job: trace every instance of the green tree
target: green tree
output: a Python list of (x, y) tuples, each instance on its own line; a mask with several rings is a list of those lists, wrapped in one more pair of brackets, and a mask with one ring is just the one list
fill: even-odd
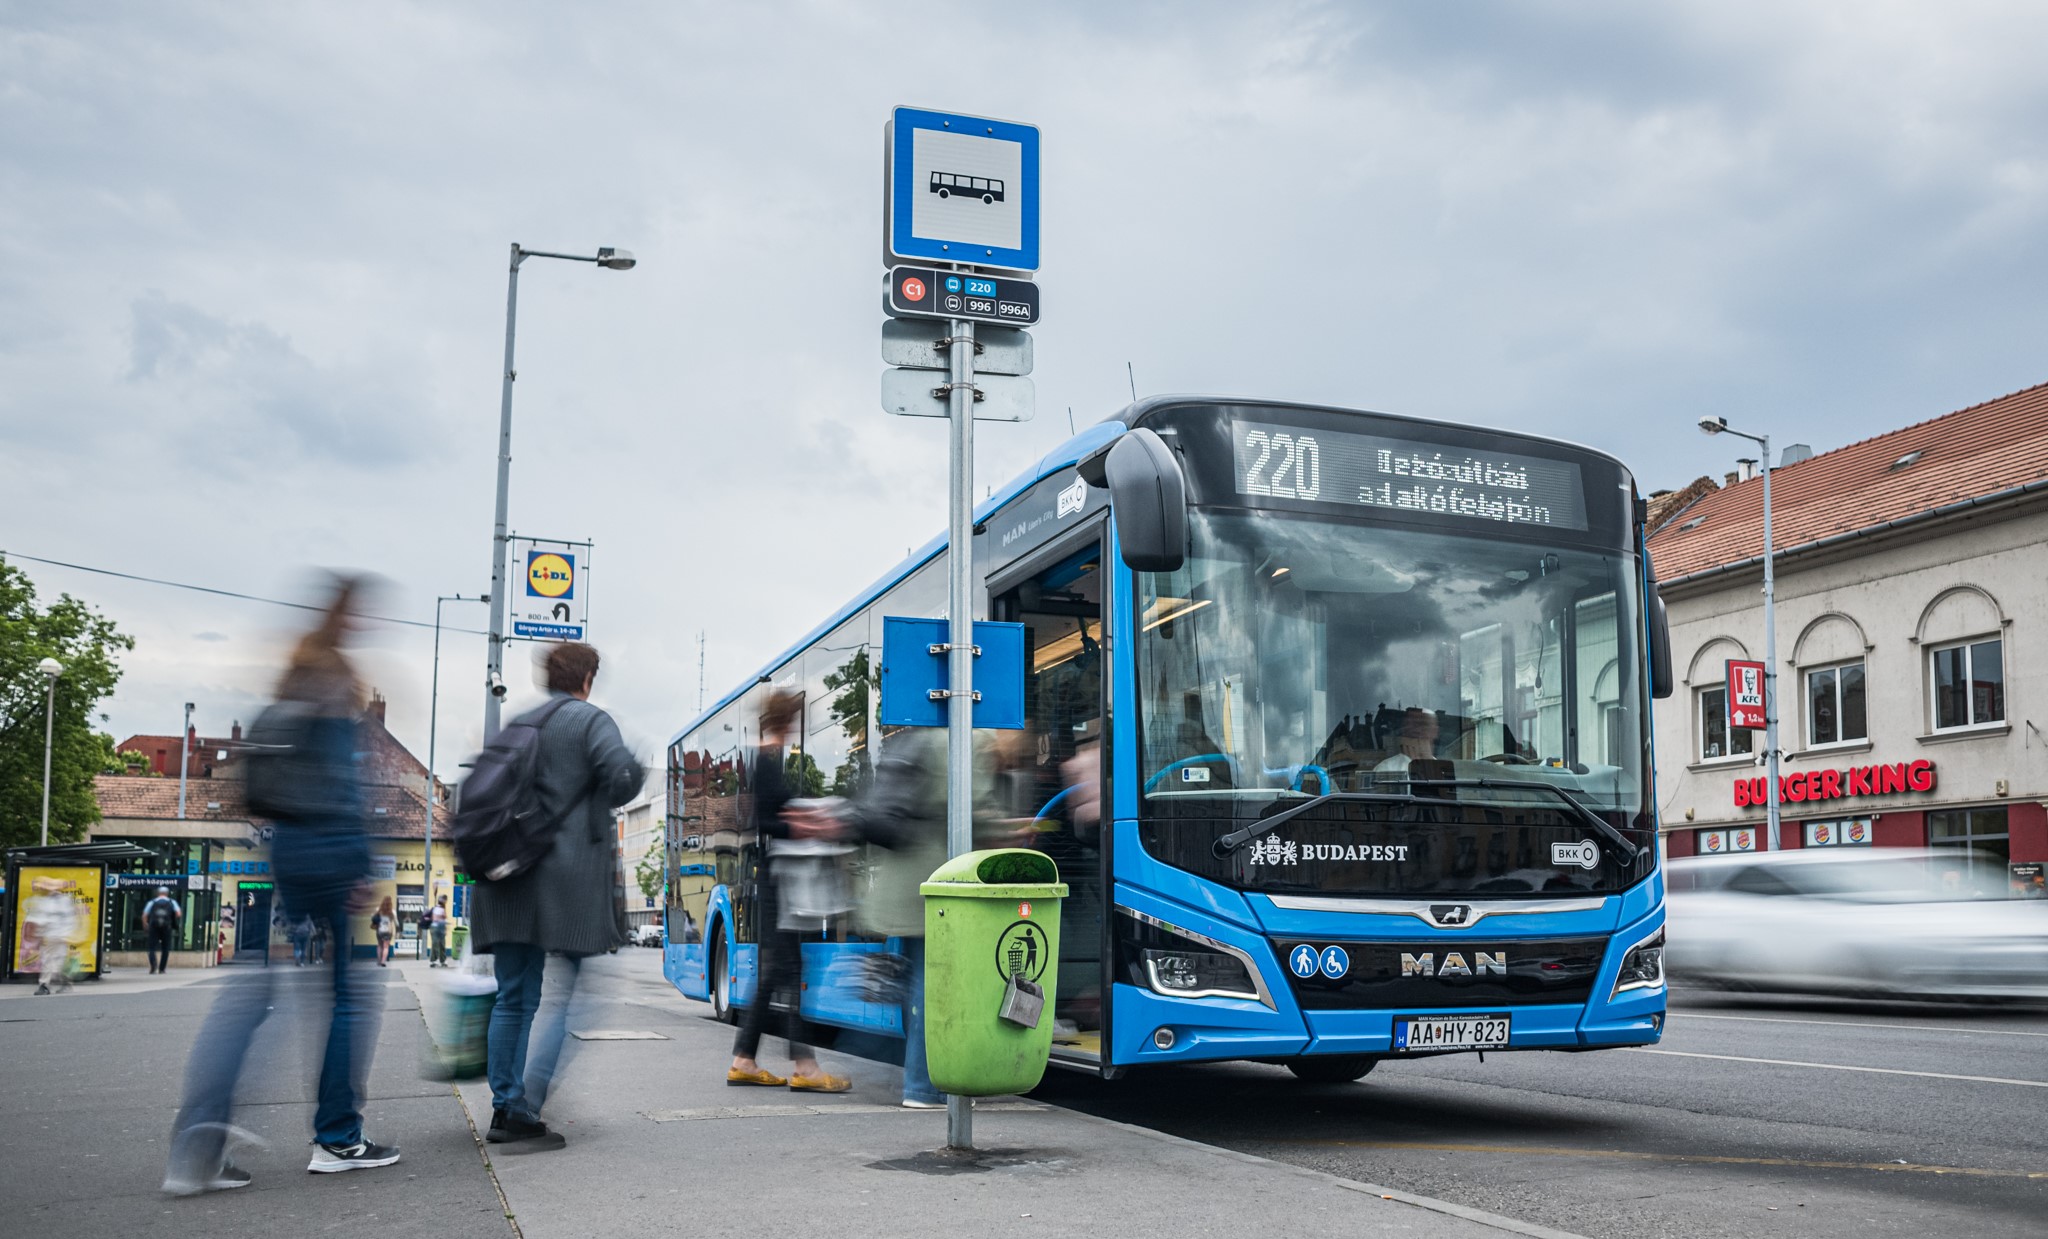
[(658, 837), (651, 842), (646, 854), (636, 863), (635, 877), (640, 890), (646, 898), (659, 901), (662, 895), (665, 860), (664, 842)]
[(24, 572), (0, 559), (0, 846), (34, 845), (40, 836), (47, 680), (38, 668), (44, 658), (55, 658), (65, 669), (56, 683), (50, 795), (50, 835), (52, 842), (78, 841), (100, 817), (93, 780), (102, 769), (114, 745), (91, 725), (106, 718), (95, 711), (119, 681), (118, 653), (133, 649), (133, 641), (89, 605), (65, 593), (46, 608), (39, 607), (33, 584)]
[(815, 760), (806, 752), (800, 749), (790, 752), (785, 758), (785, 778), (790, 792), (797, 797), (817, 797), (823, 794), (825, 784), (823, 776)]
[(868, 734), (871, 694), (879, 687), (879, 673), (872, 665), (868, 648), (862, 645), (848, 661), (824, 677), (823, 687), (834, 694), (828, 706), (831, 717), (838, 723), (849, 742), (848, 754), (835, 771), (831, 785), (834, 795), (857, 797), (868, 785), (871, 768)]
[(130, 766), (140, 766), (147, 770), (149, 763), (147, 755), (137, 750), (118, 750), (114, 738), (107, 733), (95, 733), (94, 740), (98, 747), (99, 772), (103, 774), (121, 775), (127, 773)]

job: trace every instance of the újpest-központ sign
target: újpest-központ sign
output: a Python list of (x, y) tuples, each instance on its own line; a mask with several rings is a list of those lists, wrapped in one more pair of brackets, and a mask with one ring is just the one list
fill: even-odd
[[(1937, 784), (1936, 766), (1932, 761), (1920, 760), (1912, 762), (1863, 766), (1840, 770), (1810, 770), (1784, 775), (1780, 781), (1780, 803), (1808, 803), (1857, 797), (1933, 792)], [(1762, 776), (1736, 780), (1733, 793), (1735, 807), (1765, 806), (1768, 799), (1768, 780)]]

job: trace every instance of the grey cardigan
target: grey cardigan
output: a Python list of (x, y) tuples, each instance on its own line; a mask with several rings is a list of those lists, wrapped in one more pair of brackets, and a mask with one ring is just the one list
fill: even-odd
[(559, 824), (552, 849), (533, 869), (508, 880), (475, 886), (470, 938), (475, 951), (488, 954), (497, 943), (517, 943), (580, 956), (606, 952), (623, 941), (617, 886), (620, 879), (611, 809), (631, 799), (644, 786), (645, 769), (625, 745), (611, 716), (586, 702), (572, 700), (561, 706), (541, 731), (536, 776), (538, 797), (549, 818)]

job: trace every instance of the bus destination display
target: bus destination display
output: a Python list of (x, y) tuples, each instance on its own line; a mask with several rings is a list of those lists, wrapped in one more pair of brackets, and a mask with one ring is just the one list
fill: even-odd
[(1583, 530), (1588, 528), (1580, 469), (1574, 464), (1491, 449), (1475, 449), (1353, 433), (1239, 421), (1234, 424), (1236, 486), (1241, 495), (1347, 504), (1516, 524)]

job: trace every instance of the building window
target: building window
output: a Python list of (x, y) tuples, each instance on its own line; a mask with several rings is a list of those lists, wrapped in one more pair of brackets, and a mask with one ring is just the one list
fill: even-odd
[(1820, 746), (1866, 740), (1867, 735), (1864, 663), (1858, 662), (1809, 671), (1806, 675), (1807, 737), (1809, 746)]
[(2002, 638), (1939, 647), (1931, 651), (1935, 731), (2000, 722), (2005, 718)]
[(1927, 815), (1930, 846), (1939, 849), (1951, 848), (1964, 851), (1970, 858), (1972, 870), (1981, 867), (1985, 872), (1973, 876), (2003, 885), (2010, 856), (2010, 839), (2007, 810), (2003, 807), (1934, 811)]
[(1716, 686), (1699, 692), (1699, 753), (1701, 761), (1711, 761), (1752, 753), (1752, 732), (1745, 728), (1731, 729), (1728, 725), (1727, 695), (1725, 686)]

